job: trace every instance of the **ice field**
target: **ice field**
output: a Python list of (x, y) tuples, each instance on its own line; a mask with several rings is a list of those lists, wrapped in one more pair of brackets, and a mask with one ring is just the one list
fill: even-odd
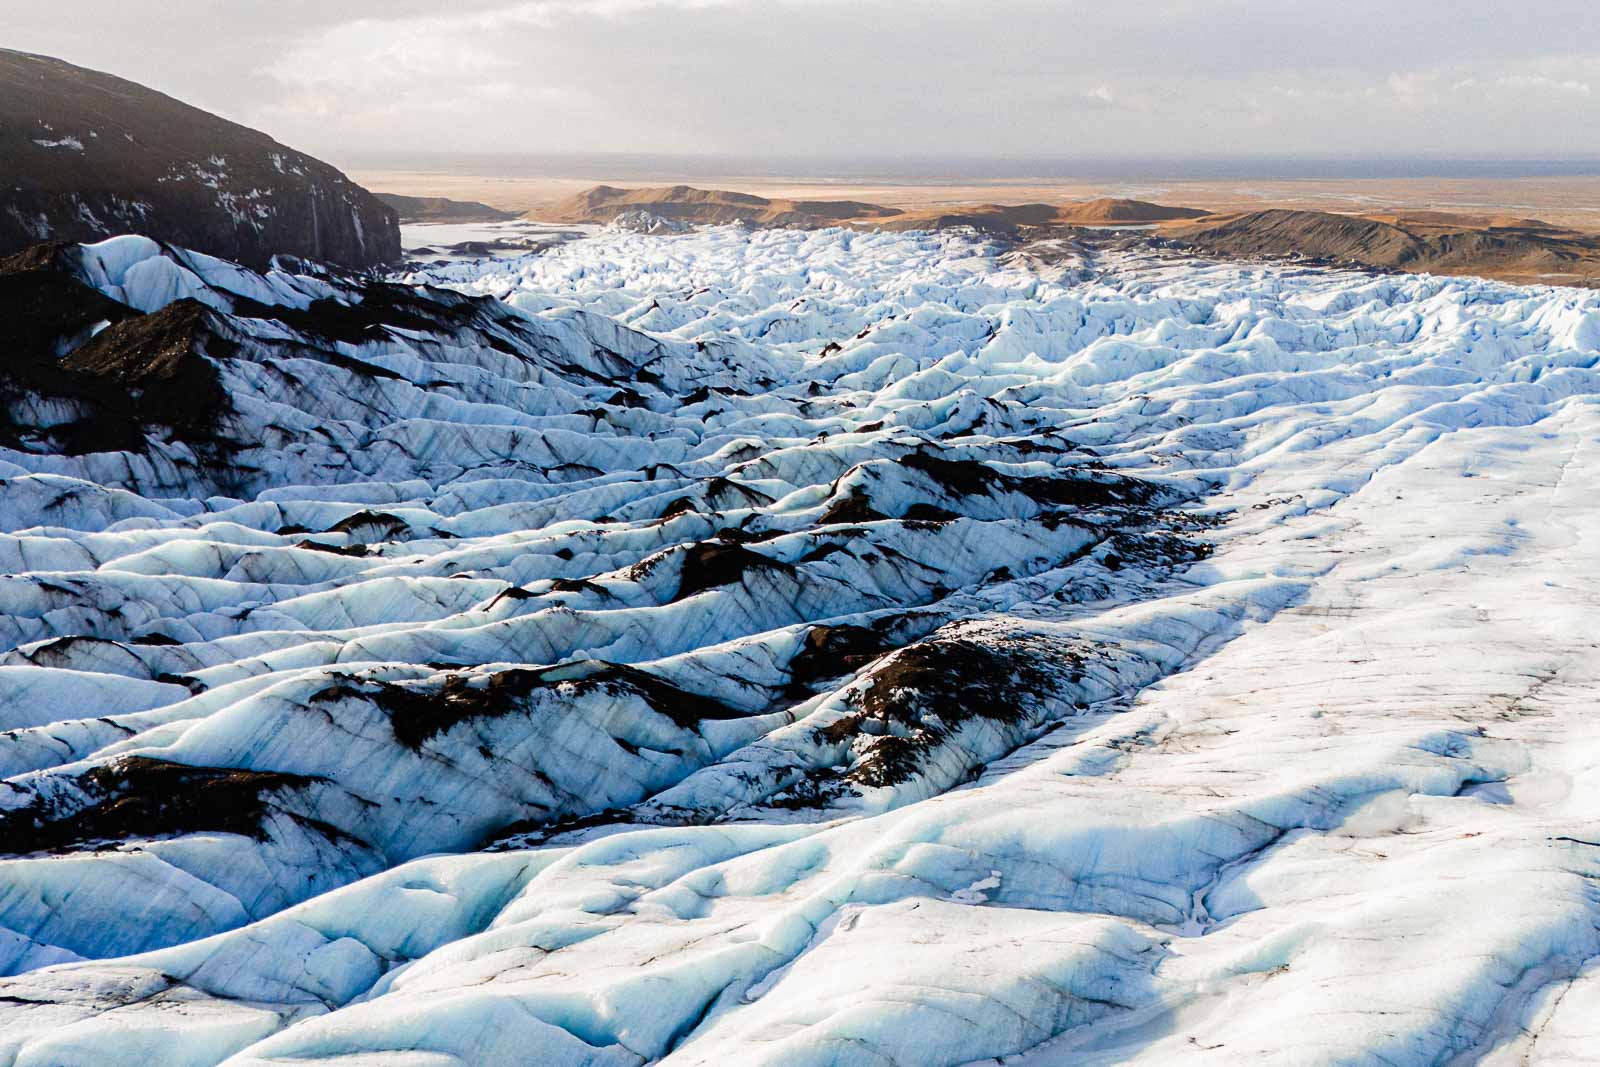
[(290, 265), (264, 275), (129, 236), (69, 251), (52, 269), (128, 308), (58, 341), (127, 365), (156, 351), (182, 394), (140, 378), (134, 402), (13, 382), (0, 401), (0, 1064), (459, 1067), (482, 1064), (953, 1067), (980, 1064), (1600, 1064), (1600, 293), (1456, 279), (1204, 262), (1137, 248), (1005, 247), (971, 234), (721, 229), (667, 236), (609, 230), (546, 251), (363, 282)]

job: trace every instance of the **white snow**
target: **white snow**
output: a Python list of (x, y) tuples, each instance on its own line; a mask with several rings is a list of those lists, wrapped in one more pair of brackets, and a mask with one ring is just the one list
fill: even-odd
[[(142, 453), (0, 453), (0, 812), (76, 818), (135, 758), (296, 777), (265, 792), (258, 834), (188, 828), (0, 859), (0, 1064), (560, 1064), (1553, 1063), (1594, 1062), (1600, 925), (1600, 654), (1600, 295), (1573, 290), (1089, 252), (1057, 263), (964, 235), (727, 229), (663, 236), (611, 229), (525, 257), (443, 265), (403, 280), (503, 300), (313, 345), (290, 322), (239, 315), (242, 299), (304, 311), (318, 300), (377, 300), (328, 279), (249, 271), (126, 236), (86, 248), (83, 269), (105, 293), (148, 312), (187, 296), (218, 311), (237, 348), (218, 368), (234, 406), (227, 478), (187, 443), (158, 436)], [(885, 641), (866, 657), (798, 671), (824, 623)], [(1096, 496), (1109, 483), (1152, 494), (1136, 504)]]

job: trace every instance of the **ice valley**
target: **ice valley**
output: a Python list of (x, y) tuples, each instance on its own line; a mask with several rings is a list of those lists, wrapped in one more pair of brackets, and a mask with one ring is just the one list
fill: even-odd
[(1475, 281), (1198, 261), (1115, 247), (1007, 248), (971, 234), (722, 229), (659, 236), (608, 230), (529, 257), (452, 264), (375, 283), (286, 262), (266, 275), (129, 236), (7, 266), (34, 359), (0, 381), (0, 1065), (764, 1065), (1600, 1063), (1600, 637), (1600, 295)]

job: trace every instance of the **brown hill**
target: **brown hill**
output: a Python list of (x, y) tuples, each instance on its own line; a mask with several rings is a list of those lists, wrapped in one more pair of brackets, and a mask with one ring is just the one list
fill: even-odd
[(837, 225), (844, 221), (885, 218), (901, 214), (896, 209), (852, 201), (807, 201), (769, 198), (721, 190), (703, 190), (683, 185), (626, 189), (599, 184), (559, 204), (553, 213), (540, 213), (553, 221), (608, 222), (623, 212), (642, 210), (662, 217), (696, 224), (722, 224), (739, 221), (754, 225), (811, 228)]
[(1084, 225), (1146, 224), (1204, 217), (1208, 212), (1198, 209), (1164, 205), (1138, 200), (1118, 198), (1100, 198), (1084, 202), (1066, 204), (1057, 209), (1056, 221)]
[(457, 223), (502, 221), (517, 218), (517, 213), (502, 211), (477, 201), (462, 201), (434, 196), (409, 196), (375, 191), (374, 196), (396, 211), (401, 222), (453, 222)]
[(1205, 254), (1238, 258), (1297, 256), (1382, 270), (1480, 275), (1516, 281), (1591, 284), (1600, 283), (1600, 237), (1561, 229), (1540, 221), (1503, 218), (1470, 219), (1439, 213), (1366, 217), (1311, 211), (1274, 209), (1205, 219), (1168, 228), (1168, 235)]
[(76, 242), (133, 232), (260, 268), (279, 252), (351, 267), (373, 266), (400, 257), (400, 244), (395, 212), (333, 167), (260, 134), (135, 83), (42, 56), (0, 49), (0, 247), (0, 255), (46, 240)]
[(991, 232), (1014, 233), (1026, 227), (1145, 225), (1204, 217), (1208, 214), (1203, 210), (1163, 205), (1142, 201), (1113, 198), (1100, 198), (1095, 200), (1057, 205), (1033, 203), (1019, 205), (979, 204), (948, 210), (928, 210), (904, 213), (876, 225), (880, 228), (897, 230), (938, 229), (964, 225)]
[(994, 233), (1014, 234), (1022, 228), (1051, 225), (1057, 221), (1058, 209), (1049, 204), (1033, 203), (1020, 205), (983, 204), (965, 205), (948, 209), (932, 209), (903, 213), (888, 220), (874, 223), (874, 227), (893, 231), (934, 230), (965, 226)]
[(1499, 214), (1490, 215), (1422, 210), (1395, 212), (1368, 212), (1363, 217), (1399, 226), (1412, 233), (1447, 232), (1474, 230), (1540, 231), (1555, 234), (1572, 231), (1539, 219)]
[(1269, 209), (1250, 213), (1213, 217), (1172, 231), (1178, 238), (1207, 252), (1240, 257), (1299, 255), (1319, 259), (1395, 268), (1425, 253), (1421, 241), (1396, 225), (1359, 217), (1304, 210)]
[(1196, 218), (1207, 214), (1202, 211), (1125, 199), (1103, 198), (1086, 202), (1057, 205), (1033, 203), (1019, 205), (975, 204), (908, 211), (857, 201), (775, 199), (724, 190), (705, 190), (683, 185), (625, 189), (601, 184), (578, 194), (559, 205), (552, 215), (555, 221), (606, 222), (625, 212), (640, 210), (674, 220), (697, 224), (721, 224), (740, 220), (750, 225), (813, 228), (844, 224), (894, 230), (931, 229), (970, 226), (992, 232), (1013, 233), (1027, 226), (1147, 224)]

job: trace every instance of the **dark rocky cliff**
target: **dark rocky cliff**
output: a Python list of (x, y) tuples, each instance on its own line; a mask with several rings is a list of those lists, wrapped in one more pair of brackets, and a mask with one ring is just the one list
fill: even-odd
[(369, 267), (400, 258), (396, 212), (330, 165), (280, 144), (262, 133), (228, 121), (127, 80), (41, 56), (0, 49), (0, 255), (43, 241), (92, 241), (120, 233), (138, 233), (259, 268), (280, 252), (355, 268)]

